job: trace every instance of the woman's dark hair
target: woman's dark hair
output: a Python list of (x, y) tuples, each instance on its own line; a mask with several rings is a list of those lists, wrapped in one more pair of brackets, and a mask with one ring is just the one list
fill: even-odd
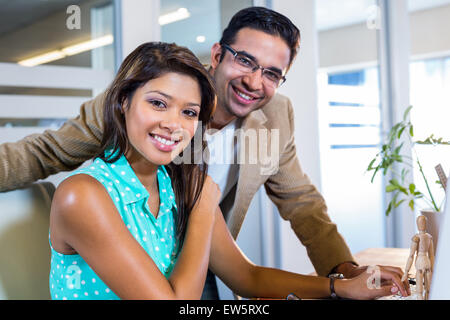
[[(290, 56), (289, 67), (290, 67), (298, 52), (300, 41), (300, 31), (287, 17), (277, 12), (264, 7), (250, 7), (241, 10), (234, 15), (226, 28), (223, 32), (220, 42), (221, 45), (231, 45), (235, 42), (237, 33), (244, 28), (250, 28), (265, 32), (265, 33), (281, 37), (287, 44), (290, 50)], [(220, 61), (222, 60), (225, 53), (225, 51), (223, 51)]]
[[(148, 81), (159, 77), (169, 72), (174, 72), (190, 76), (198, 81), (201, 91), (201, 103), (199, 116), (200, 126), (202, 136), (214, 111), (216, 100), (216, 96), (214, 82), (207, 71), (197, 58), (189, 49), (172, 44), (157, 42), (150, 42), (141, 45), (126, 57), (112, 83), (107, 90), (104, 103), (104, 131), (100, 151), (97, 156), (106, 162), (112, 163), (118, 160), (122, 155), (127, 153), (131, 146), (128, 139), (123, 108), (129, 108), (131, 101), (136, 90), (145, 85)], [(188, 218), (200, 195), (207, 173), (207, 163), (186, 163), (176, 164), (172, 161), (166, 168), (171, 178), (178, 210), (176, 215), (177, 235), (178, 239), (183, 240)], [(190, 152), (193, 156), (195, 152), (193, 144), (189, 145), (183, 152)], [(202, 139), (201, 152), (206, 148), (206, 142)], [(111, 153), (105, 154), (106, 151), (113, 149)]]

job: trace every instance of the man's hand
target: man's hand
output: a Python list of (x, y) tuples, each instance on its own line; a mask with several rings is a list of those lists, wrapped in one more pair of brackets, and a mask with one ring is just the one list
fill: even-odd
[[(364, 272), (367, 272), (368, 266), (358, 266), (350, 262), (344, 262), (336, 267), (334, 270), (335, 273), (343, 273), (344, 277), (348, 279), (357, 277)], [(405, 289), (406, 287), (409, 295), (410, 293), (410, 289), (409, 282), (407, 278), (407, 275), (405, 276), (401, 268), (390, 266), (379, 266), (379, 268), (385, 272), (395, 274), (401, 277), (401, 281), (404, 283)]]

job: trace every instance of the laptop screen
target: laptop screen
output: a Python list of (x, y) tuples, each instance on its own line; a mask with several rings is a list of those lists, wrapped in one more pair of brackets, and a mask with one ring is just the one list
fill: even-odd
[(450, 187), (448, 187), (446, 193), (446, 202), (444, 211), (438, 214), (443, 214), (442, 224), (440, 227), (437, 248), (435, 256), (435, 261), (433, 271), (430, 293), (430, 300), (450, 300), (450, 278), (449, 274), (450, 270), (450, 199)]

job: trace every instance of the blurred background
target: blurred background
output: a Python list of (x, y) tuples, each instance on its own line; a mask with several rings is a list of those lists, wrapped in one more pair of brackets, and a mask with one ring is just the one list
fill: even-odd
[[(365, 173), (370, 161), (377, 153), (391, 126), (402, 119), (403, 113), (409, 105), (413, 105), (411, 116), (417, 139), (423, 139), (432, 134), (450, 140), (450, 0), (159, 0), (0, 0), (0, 143), (16, 141), (29, 134), (57, 128), (68, 119), (78, 115), (80, 105), (104, 90), (113, 78), (123, 58), (142, 42), (153, 41), (173, 42), (190, 48), (205, 65), (209, 63), (211, 46), (218, 41), (230, 18), (240, 9), (251, 6), (265, 6), (287, 15), (301, 29), (302, 39), (300, 52), (279, 92), (291, 98), (295, 110), (296, 140), (298, 156), (304, 169), (326, 199), (330, 216), (354, 253), (373, 247), (409, 247), (409, 241), (415, 230), (415, 216), (405, 204), (400, 206), (386, 218), (385, 211), (390, 198), (385, 192), (386, 178), (380, 175), (370, 184), (371, 174)], [(291, 230), (289, 223), (281, 219), (262, 188), (253, 201), (237, 242), (254, 263), (305, 273), (314, 272), (305, 250)], [(30, 233), (36, 214), (30, 214), (30, 200), (36, 194), (25, 189), (0, 195), (0, 243), (19, 244), (24, 247), (36, 237), (44, 238), (44, 246), (34, 258), (24, 256), (15, 260), (4, 254), (0, 266), (0, 299), (19, 298), (30, 288), (13, 289), (6, 280), (19, 265), (28, 265), (32, 272), (35, 259), (48, 260), (47, 232), (41, 235)], [(418, 150), (424, 171), (436, 181), (434, 167), (441, 163), (447, 176), (450, 168), (450, 147), (421, 146)], [(423, 188), (418, 169), (414, 166), (411, 173), (418, 187)], [(69, 173), (61, 173), (46, 180), (56, 185)], [(442, 204), (445, 196), (436, 185), (437, 203)], [(221, 298), (231, 297), (229, 291), (221, 285)]]

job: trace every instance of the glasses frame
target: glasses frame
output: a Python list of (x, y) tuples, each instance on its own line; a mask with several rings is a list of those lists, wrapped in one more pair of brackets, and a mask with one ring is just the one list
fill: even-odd
[[(264, 71), (267, 70), (271, 72), (275, 72), (258, 64), (257, 62), (249, 57), (245, 57), (254, 63), (256, 65), (252, 68), (250, 73), (253, 73), (260, 69), (262, 70), (262, 75), (264, 75)], [(244, 52), (240, 52), (235, 50), (230, 46), (226, 44), (222, 44), (222, 48), (223, 47), (229, 51), (233, 56), (235, 64), (236, 62), (236, 58), (238, 54), (242, 54)], [(279, 83), (274, 87), (276, 88), (280, 87), (286, 80), (286, 77), (283, 75), (281, 75), (281, 78)]]

